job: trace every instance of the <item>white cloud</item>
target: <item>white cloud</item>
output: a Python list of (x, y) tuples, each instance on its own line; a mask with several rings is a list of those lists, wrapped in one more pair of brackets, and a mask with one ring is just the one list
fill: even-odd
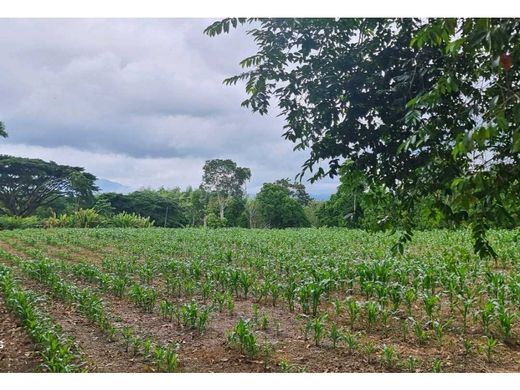
[[(238, 62), (255, 51), (253, 40), (242, 31), (214, 38), (203, 35), (202, 31), (212, 21), (199, 19), (141, 19), (9, 20), (0, 20), (0, 91), (0, 118), (8, 127), (10, 138), (0, 144), (0, 152), (54, 160), (61, 163), (83, 166), (95, 175), (137, 188), (141, 186), (174, 186), (199, 185), (203, 161), (213, 158), (232, 158), (240, 165), (252, 168), (253, 180), (249, 187), (254, 192), (264, 182), (297, 175), (307, 153), (293, 153), (291, 143), (281, 138), (283, 121), (274, 115), (264, 116), (253, 114), (239, 105), (246, 96), (242, 86), (229, 87), (222, 85), (222, 79), (241, 71)], [(333, 192), (334, 182), (325, 181), (312, 187), (315, 192)]]

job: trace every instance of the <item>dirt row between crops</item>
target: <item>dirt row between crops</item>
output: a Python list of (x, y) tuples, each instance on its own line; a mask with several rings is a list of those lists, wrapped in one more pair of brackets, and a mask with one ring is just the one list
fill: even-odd
[(9, 312), (4, 301), (4, 297), (0, 291), (0, 373), (13, 373), (36, 372), (41, 371), (42, 360), (34, 344), (14, 315)]
[[(266, 365), (262, 358), (248, 359), (227, 345), (226, 340), (227, 333), (241, 318), (252, 318), (252, 301), (237, 299), (234, 313), (211, 313), (207, 332), (203, 335), (184, 329), (176, 324), (164, 320), (156, 313), (144, 313), (126, 299), (120, 299), (108, 294), (103, 296), (107, 308), (112, 314), (118, 327), (132, 325), (142, 337), (148, 335), (163, 343), (179, 343), (179, 370), (185, 372), (251, 372), (280, 371), (280, 361), (286, 361), (294, 370), (303, 369), (309, 372), (367, 372), (400, 371), (400, 368), (389, 369), (383, 367), (376, 357), (370, 362), (365, 354), (358, 350), (351, 355), (344, 346), (334, 349), (329, 346), (330, 342), (324, 337), (323, 345), (319, 347), (314, 346), (312, 341), (303, 339), (303, 321), (296, 319), (295, 314), (280, 306), (276, 307), (261, 305), (260, 316), (266, 313), (271, 324), (267, 331), (256, 330), (256, 334), (260, 344), (267, 339), (273, 348), (273, 353)], [(417, 368), (422, 371), (430, 371), (434, 357), (442, 358), (444, 372), (518, 372), (519, 353), (502, 346), (497, 347), (493, 362), (485, 362), (482, 356), (475, 352), (469, 356), (464, 353), (461, 341), (457, 335), (446, 335), (442, 346), (437, 346), (433, 339), (425, 346), (416, 345), (411, 338), (390, 332), (386, 335), (382, 334), (369, 334), (362, 337), (363, 342), (372, 341), (379, 348), (377, 355), (381, 354), (380, 347), (386, 344), (394, 346), (402, 360), (410, 355), (422, 359)], [(24, 254), (5, 244), (0, 246), (22, 258)], [(96, 370), (101, 371), (106, 361), (101, 357), (97, 362)], [(338, 324), (348, 325), (346, 318), (338, 318)], [(275, 322), (279, 323), (279, 333), (274, 330)], [(85, 282), (73, 281), (80, 286), (87, 286)]]
[[(69, 336), (73, 338), (77, 347), (86, 363), (85, 369), (90, 372), (142, 372), (153, 371), (139, 358), (135, 358), (125, 351), (124, 347), (121, 343), (113, 342), (94, 324), (77, 311), (73, 306), (51, 297), (51, 293), (45, 286), (26, 277), (8, 261), (2, 258), (1, 262), (8, 266), (20, 282), (24, 289), (29, 289), (43, 299), (37, 303), (52, 319), (55, 323), (61, 327), (65, 336)], [(0, 247), (7, 250), (5, 243), (0, 243)], [(36, 371), (31, 369), (24, 372), (31, 372)], [(15, 251), (10, 252), (16, 255)]]

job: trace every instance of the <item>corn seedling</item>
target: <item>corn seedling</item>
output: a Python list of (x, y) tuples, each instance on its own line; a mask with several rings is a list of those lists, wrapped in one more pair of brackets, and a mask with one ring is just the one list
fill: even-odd
[(263, 359), (264, 365), (264, 370), (267, 370), (268, 367), (272, 357), (273, 349), (272, 345), (267, 341), (265, 341), (262, 345), (261, 350), (261, 354)]
[(259, 308), (258, 304), (254, 303), (252, 306), (252, 319), (255, 324), (258, 323), (259, 315)]
[(157, 345), (155, 345), (153, 356), (154, 362), (159, 371), (163, 370), (163, 364), (165, 359), (166, 351), (163, 346)]
[(416, 372), (419, 361), (418, 359), (412, 356), (410, 356), (405, 360), (405, 364), (407, 371), (411, 373)]
[(423, 345), (427, 343), (428, 337), (427, 331), (425, 330), (421, 324), (417, 321), (413, 321), (413, 327), (417, 342), (421, 345)]
[(129, 347), (134, 336), (133, 330), (129, 327), (124, 327), (122, 331), (123, 341), (124, 339), (125, 351), (127, 352), (129, 351)]
[(481, 322), (484, 334), (489, 335), (490, 326), (495, 314), (495, 305), (491, 302), (488, 301), (484, 306), (479, 312), (479, 315)]
[(144, 359), (149, 359), (151, 356), (152, 339), (150, 337), (146, 337), (148, 338), (144, 339), (143, 344), (142, 342), (143, 356), (146, 358)]
[(330, 338), (334, 349), (335, 348), (336, 348), (338, 342), (341, 338), (341, 335), (339, 331), (336, 323), (332, 323), (330, 333)]
[(354, 329), (354, 325), (359, 315), (359, 311), (360, 311), (357, 301), (352, 298), (350, 298), (347, 302), (347, 306), (349, 314), (350, 320), (350, 326), (352, 330)]
[(322, 315), (315, 318), (311, 320), (311, 328), (313, 331), (313, 335), (314, 341), (316, 346), (319, 346), (323, 333), (325, 326), (325, 321), (327, 317), (326, 315)]
[(163, 360), (164, 360), (163, 367), (164, 365), (166, 371), (172, 373), (170, 372), (174, 372), (177, 370), (178, 358), (177, 350), (176, 346), (172, 345), (169, 345), (165, 350)]
[(246, 353), (250, 357), (254, 357), (258, 351), (258, 347), (255, 336), (251, 328), (250, 321), (248, 320), (240, 319), (240, 321), (228, 335), (228, 342), (233, 345), (238, 345), (242, 353)]
[(392, 369), (395, 365), (398, 359), (398, 355), (396, 349), (392, 346), (390, 346), (384, 345), (382, 351), (382, 362), (385, 367), (389, 369)]
[(142, 346), (142, 340), (137, 336), (133, 336), (131, 339), (132, 349), (133, 355), (136, 356), (139, 352)]
[(371, 301), (368, 301), (365, 306), (366, 310), (366, 314), (368, 326), (368, 330), (370, 331), (374, 326), (376, 324), (379, 310), (378, 306), (375, 302)]
[(409, 317), (411, 317), (413, 304), (415, 302), (416, 298), (416, 290), (413, 288), (408, 288), (405, 293), (404, 297), (406, 305), (408, 318)]
[(352, 332), (348, 331), (347, 331), (343, 334), (342, 338), (344, 339), (349, 351), (349, 354), (353, 354), (354, 352), (358, 347), (358, 341), (356, 337)]
[(269, 325), (269, 320), (266, 314), (263, 314), (260, 323), (260, 328), (265, 331), (266, 330), (268, 329)]
[(515, 316), (514, 312), (509, 312), (505, 306), (501, 305), (498, 310), (497, 318), (498, 318), (500, 330), (505, 341), (509, 341), (512, 337), (512, 328)]
[(492, 361), (492, 355), (497, 345), (497, 340), (492, 337), (486, 337), (485, 349), (487, 361), (490, 362)]
[(440, 299), (437, 295), (425, 294), (423, 297), (424, 308), (426, 312), (429, 323), (433, 322), (434, 312), (438, 307), (438, 306)]
[(465, 352), (466, 357), (467, 356), (471, 354), (473, 350), (473, 344), (471, 340), (466, 338), (463, 339), (463, 344)]
[(155, 306), (158, 294), (156, 290), (152, 287), (147, 287), (136, 284), (134, 284), (131, 289), (129, 295), (132, 300), (140, 307), (146, 312), (152, 312)]
[(367, 361), (370, 365), (372, 363), (374, 354), (375, 354), (375, 346), (373, 342), (371, 341), (369, 341), (365, 344), (364, 349), (364, 350), (367, 356)]
[(435, 358), (432, 365), (432, 372), (435, 373), (441, 373), (442, 371), (442, 360), (439, 358)]

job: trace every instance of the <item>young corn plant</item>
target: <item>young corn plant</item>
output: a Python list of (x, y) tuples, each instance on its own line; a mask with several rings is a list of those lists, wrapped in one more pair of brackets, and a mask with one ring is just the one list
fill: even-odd
[(320, 316), (313, 318), (315, 319), (310, 320), (310, 325), (313, 332), (313, 336), (314, 340), (316, 346), (319, 346), (325, 327), (327, 316), (328, 315), (322, 315)]
[(464, 336), (463, 342), (463, 346), (465, 351), (465, 355), (468, 356), (473, 352), (473, 342), (465, 337)]
[(129, 350), (129, 348), (133, 338), (134, 338), (134, 333), (131, 327), (124, 327), (122, 331), (123, 341), (124, 339), (125, 351), (128, 352)]
[(270, 291), (272, 302), (273, 307), (276, 307), (276, 305), (280, 296), (281, 292), (281, 287), (280, 285), (276, 283), (272, 283), (270, 286)]
[(462, 299), (462, 306), (460, 307), (460, 311), (462, 315), (463, 325), (463, 334), (466, 335), (467, 333), (467, 323), (468, 317), (475, 300), (473, 297), (461, 297)]
[(249, 320), (240, 319), (239, 323), (235, 326), (228, 336), (228, 343), (232, 345), (237, 345), (240, 347), (240, 351), (245, 354), (251, 358), (255, 356), (258, 352), (259, 348)]
[(290, 279), (284, 287), (283, 290), (283, 294), (287, 302), (289, 309), (290, 313), (294, 311), (294, 306), (296, 298), (297, 292), (297, 286), (294, 280)]
[(269, 327), (269, 319), (267, 315), (268, 314), (263, 314), (260, 323), (260, 328), (264, 331), (266, 331)]
[(167, 372), (171, 373), (177, 371), (178, 361), (177, 346), (173, 345), (170, 344), (165, 350), (163, 360), (163, 364), (161, 365), (165, 368), (166, 372)]
[(423, 345), (427, 343), (428, 339), (428, 334), (426, 330), (424, 328), (418, 321), (412, 320), (413, 322), (413, 327), (416, 338), (418, 344)]
[(176, 307), (172, 302), (165, 300), (161, 300), (159, 303), (159, 311), (163, 319), (172, 322), (175, 316)]
[(163, 370), (166, 352), (165, 348), (159, 345), (156, 345), (154, 349), (153, 358), (155, 364), (158, 370), (161, 371)]
[(424, 308), (427, 315), (428, 320), (431, 324), (434, 320), (434, 312), (438, 311), (438, 307), (440, 300), (440, 298), (436, 295), (431, 294), (429, 293), (425, 293), (423, 297)]
[(259, 308), (258, 304), (254, 303), (252, 306), (252, 320), (255, 324), (258, 323), (259, 317)]
[(352, 332), (348, 331), (347, 331), (343, 334), (342, 338), (344, 339), (349, 351), (349, 354), (353, 355), (354, 351), (358, 348), (359, 343), (356, 336)]
[(150, 359), (151, 355), (152, 342), (153, 342), (151, 338), (149, 337), (148, 337), (143, 340), (142, 347), (143, 351), (143, 355), (145, 359)]
[(444, 323), (443, 323), (439, 321), (434, 321), (433, 324), (433, 328), (435, 335), (437, 341), (439, 345), (442, 345), (443, 335), (444, 337), (444, 332), (445, 328), (451, 323), (449, 321)]
[(271, 360), (273, 352), (273, 346), (267, 341), (265, 341), (262, 345), (261, 349), (261, 353), (264, 364), (264, 370), (265, 372), (269, 368), (269, 364)]
[(367, 361), (370, 365), (373, 361), (373, 357), (375, 354), (376, 349), (374, 344), (372, 341), (369, 341), (365, 344), (364, 349), (364, 350), (367, 356)]
[(239, 275), (239, 282), (242, 288), (244, 294), (244, 298), (246, 299), (248, 298), (248, 294), (251, 287), (254, 284), (255, 280), (255, 275), (251, 273), (245, 271), (241, 271)]
[(352, 329), (353, 331), (356, 320), (359, 316), (360, 309), (358, 304), (356, 300), (350, 297), (347, 301), (347, 306), (349, 314), (351, 331)]
[(433, 360), (432, 367), (432, 372), (435, 373), (441, 373), (442, 371), (442, 361), (440, 358), (436, 358)]
[(416, 357), (410, 356), (405, 360), (405, 365), (408, 372), (413, 373), (415, 373), (417, 370), (417, 366), (419, 362), (419, 361)]
[(329, 337), (330, 337), (334, 350), (336, 347), (338, 342), (341, 338), (341, 334), (335, 322), (334, 321), (331, 325), (331, 326)]
[(390, 346), (384, 345), (382, 351), (382, 362), (384, 366), (388, 369), (390, 369), (394, 368), (398, 360), (398, 354), (396, 349), (392, 346)]
[(488, 362), (491, 362), (492, 360), (492, 356), (497, 345), (497, 340), (492, 337), (485, 337), (486, 341), (485, 344), (485, 348), (486, 358)]
[(492, 302), (488, 301), (478, 313), (480, 318), (483, 330), (483, 333), (487, 336), (489, 336), (491, 324), (495, 316), (495, 306)]
[(377, 303), (373, 302), (374, 301), (370, 301), (365, 304), (367, 322), (368, 324), (368, 330), (371, 331), (375, 325), (376, 324), (379, 311), (379, 307), (378, 307)]
[(136, 284), (134, 284), (130, 290), (129, 297), (141, 308), (146, 312), (152, 313), (158, 296), (157, 291), (153, 287), (149, 287), (143, 286)]
[(205, 308), (201, 310), (198, 318), (197, 325), (197, 329), (200, 334), (203, 334), (206, 330), (208, 325), (209, 319), (210, 308), (209, 307), (205, 307)]
[(414, 301), (415, 303), (416, 297), (416, 289), (414, 288), (408, 288), (405, 293), (404, 298), (406, 306), (407, 316), (410, 317), (412, 316), (412, 310)]
[(508, 343), (512, 338), (512, 332), (513, 324), (515, 316), (514, 312), (510, 312), (504, 305), (500, 305), (498, 309), (497, 318), (498, 318), (499, 326), (503, 339)]
[(199, 307), (196, 301), (192, 301), (189, 303), (184, 304), (181, 308), (181, 313), (183, 321), (184, 326), (190, 329), (197, 329), (197, 322), (199, 315)]
[(132, 348), (132, 352), (134, 356), (137, 356), (142, 347), (142, 342), (141, 338), (137, 336), (133, 336), (131, 339)]

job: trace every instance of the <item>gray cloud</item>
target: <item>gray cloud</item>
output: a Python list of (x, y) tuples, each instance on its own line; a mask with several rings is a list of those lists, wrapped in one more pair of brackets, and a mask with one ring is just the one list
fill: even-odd
[[(206, 37), (201, 31), (213, 21), (200, 19), (128, 19), (12, 20), (2, 19), (0, 23), (0, 91), (0, 117), (8, 126), (10, 138), (0, 144), (0, 152), (52, 159), (59, 162), (83, 166), (96, 175), (134, 187), (151, 186), (197, 185), (200, 181), (202, 164), (210, 158), (231, 158), (254, 171), (250, 190), (258, 189), (263, 182), (296, 175), (307, 154), (293, 152), (291, 143), (281, 138), (283, 121), (274, 115), (258, 116), (239, 106), (245, 96), (243, 86), (227, 87), (221, 84), (223, 79), (240, 71), (238, 61), (255, 52), (254, 42), (242, 30), (214, 38)], [(331, 193), (335, 187), (335, 181), (327, 180), (312, 187), (314, 193)]]

